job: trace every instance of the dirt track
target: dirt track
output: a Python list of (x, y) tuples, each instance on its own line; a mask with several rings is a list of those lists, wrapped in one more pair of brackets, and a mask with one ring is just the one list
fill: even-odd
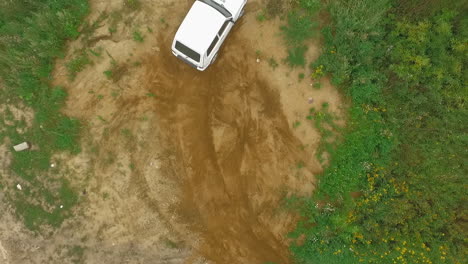
[[(272, 55), (279, 61), (285, 57), (285, 48), (278, 34), (281, 21), (277, 20), (260, 23), (254, 18), (262, 6), (260, 1), (250, 0), (245, 15), (227, 40), (215, 64), (204, 72), (198, 72), (176, 58), (170, 53), (170, 42), (191, 1), (156, 1), (144, 1), (140, 12), (125, 13), (126, 22), (120, 23), (116, 34), (108, 35), (109, 20), (93, 34), (93, 48), (103, 47), (123, 70), (117, 81), (108, 80), (102, 72), (109, 68), (111, 58), (99, 57), (73, 81), (67, 80), (65, 64), (73, 55), (72, 51), (81, 45), (79, 41), (72, 42), (66, 59), (58, 61), (55, 73), (56, 84), (67, 86), (70, 95), (65, 112), (82, 120), (86, 126), (82, 153), (75, 157), (61, 156), (70, 179), (76, 188), (87, 189), (75, 216), (52, 238), (31, 240), (30, 244), (42, 245), (44, 252), (14, 248), (17, 241), (13, 238), (2, 245), (18, 256), (10, 263), (42, 263), (53, 258), (53, 263), (70, 263), (62, 247), (77, 244), (84, 248), (83, 263), (197, 263), (238, 264), (289, 263), (286, 234), (293, 227), (295, 217), (280, 206), (281, 199), (292, 193), (309, 194), (314, 189), (314, 175), (322, 170), (314, 155), (319, 139), (317, 131), (309, 124), (293, 129), (291, 124), (297, 120), (304, 121), (309, 108), (326, 101), (330, 103), (331, 110), (337, 112), (340, 104), (338, 93), (326, 81), (320, 90), (311, 89), (309, 81), (298, 82), (297, 76), (303, 69), (292, 70), (284, 64), (273, 70), (265, 61)], [(94, 21), (102, 10), (110, 13), (121, 8), (121, 3), (114, 2), (92, 1), (92, 13), (88, 19)], [(154, 29), (153, 34), (146, 33), (144, 43), (137, 43), (130, 38), (135, 27)], [(318, 48), (311, 45), (308, 56), (311, 60), (318, 55)], [(311, 96), (315, 99), (312, 105), (306, 102)], [(160, 23), (164, 17), (166, 25)]]
[[(196, 71), (183, 64), (166, 51), (148, 59), (147, 85), (152, 92), (159, 95), (156, 110), (164, 121), (165, 130), (170, 132), (179, 148), (182, 165), (185, 169), (184, 178), (184, 200), (181, 212), (190, 212), (189, 220), (199, 224), (198, 229), (205, 237), (206, 244), (202, 251), (217, 263), (259, 263), (276, 260), (287, 263), (287, 252), (278, 229), (282, 231), (289, 227), (288, 217), (276, 211), (279, 201), (287, 186), (296, 186), (298, 180), (294, 178), (294, 165), (306, 155), (300, 148), (301, 142), (293, 135), (282, 110), (278, 95), (258, 73), (251, 59), (253, 51), (244, 45), (238, 34), (234, 33), (231, 37), (217, 63), (220, 67), (213, 67), (202, 73)], [(312, 182), (310, 171), (314, 169), (309, 167), (302, 170)], [(169, 49), (169, 39), (163, 39), (163, 50)]]

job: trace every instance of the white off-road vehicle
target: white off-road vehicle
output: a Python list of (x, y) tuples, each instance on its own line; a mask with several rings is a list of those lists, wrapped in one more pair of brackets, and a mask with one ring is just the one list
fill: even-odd
[(205, 70), (215, 60), (220, 47), (236, 21), (241, 17), (247, 0), (196, 0), (187, 14), (176, 33), (172, 46), (172, 51), (174, 55), (201, 71)]

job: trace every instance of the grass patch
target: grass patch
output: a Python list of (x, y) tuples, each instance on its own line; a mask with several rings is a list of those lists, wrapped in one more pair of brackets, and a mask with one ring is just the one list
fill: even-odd
[(179, 247), (181, 246), (177, 243), (167, 238), (164, 239), (164, 243), (168, 248), (175, 249), (181, 248)]
[(292, 48), (288, 50), (288, 55), (285, 60), (288, 65), (292, 67), (296, 67), (299, 66), (304, 67), (306, 63), (305, 54), (307, 50), (307, 46), (303, 45), (304, 46), (299, 46)]
[[(467, 233), (463, 220), (468, 212), (466, 205), (466, 170), (464, 165), (466, 158), (466, 125), (462, 125), (468, 116), (465, 103), (468, 98), (465, 87), (466, 77), (462, 73), (466, 63), (466, 44), (467, 33), (464, 29), (467, 22), (454, 11), (435, 11), (426, 13), (426, 17), (416, 20), (398, 12), (406, 9), (400, 7), (414, 1), (359, 0), (351, 1), (338, 0), (327, 3), (332, 21), (323, 30), (324, 44), (322, 56), (312, 65), (314, 70), (321, 69), (317, 77), (329, 75), (333, 84), (340, 88), (345, 96), (353, 101), (348, 113), (347, 128), (339, 130), (341, 144), (334, 144), (333, 118), (327, 115), (323, 108), (318, 111), (313, 109), (308, 117), (320, 131), (323, 138), (322, 147), (330, 154), (329, 164), (320, 178), (317, 190), (312, 197), (290, 198), (287, 203), (297, 205), (303, 218), (291, 235), (297, 241), (290, 246), (294, 256), (299, 263), (466, 263), (467, 259), (465, 248)], [(436, 1), (440, 6), (444, 1)]]
[(65, 64), (68, 72), (68, 76), (70, 80), (74, 80), (74, 79), (78, 73), (85, 69), (87, 65), (91, 65), (92, 63), (86, 50), (81, 50), (72, 60)]
[(139, 9), (141, 6), (141, 2), (138, 0), (124, 0), (124, 5), (125, 7), (130, 9), (134, 11), (135, 10)]
[(257, 12), (256, 19), (258, 22), (263, 22), (268, 19), (267, 18), (267, 17), (264, 11), (260, 11), (258, 14)]
[(109, 69), (103, 72), (103, 73), (106, 77), (108, 80), (112, 80), (113, 82), (117, 82), (128, 72), (128, 68), (126, 64), (120, 64), (115, 60), (111, 54), (106, 51), (111, 60), (111, 64)]
[(281, 27), (282, 32), (287, 44), (291, 46), (298, 46), (303, 44), (307, 40), (313, 37), (316, 33), (316, 27), (318, 26), (317, 22), (314, 22), (311, 16), (306, 13), (301, 12), (297, 11), (291, 11), (288, 15), (287, 25)]
[[(88, 1), (72, 0), (55, 1), (47, 0), (36, 3), (32, 1), (15, 1), (0, 5), (0, 55), (0, 80), (8, 89), (0, 90), (0, 98), (16, 105), (24, 105), (34, 110), (32, 126), (24, 128), (20, 134), (16, 129), (17, 125), (21, 125), (20, 120), (15, 120), (13, 124), (2, 121), (0, 125), (0, 131), (4, 131), (3, 138), (8, 137), (13, 144), (25, 141), (31, 142), (35, 149), (22, 152), (13, 152), (10, 179), (23, 183), (24, 191), (18, 191), (13, 187), (6, 193), (19, 218), (23, 219), (26, 227), (32, 230), (40, 230), (43, 225), (58, 227), (66, 217), (71, 215), (70, 209), (77, 203), (77, 196), (67, 182), (59, 177), (48, 177), (52, 155), (58, 151), (79, 152), (78, 138), (80, 133), (80, 124), (78, 120), (64, 116), (60, 111), (68, 94), (62, 87), (54, 87), (50, 85), (50, 76), (56, 59), (63, 56), (63, 46), (66, 40), (77, 38), (80, 34), (78, 30), (83, 19), (88, 13)], [(66, 65), (72, 77), (90, 62), (87, 54), (80, 53)]]
[(277, 61), (272, 57), (271, 56), (268, 60), (268, 63), (271, 68), (273, 68), (273, 70), (277, 68), (279, 65)]
[(287, 24), (280, 28), (288, 49), (288, 55), (285, 60), (291, 67), (302, 66), (306, 64), (305, 52), (307, 51), (307, 46), (303, 43), (307, 40), (313, 37), (317, 34), (318, 20), (317, 14), (320, 6), (318, 0), (302, 0), (297, 2), (297, 7), (290, 11), (287, 17)]
[(133, 35), (133, 40), (140, 43), (144, 42), (144, 38), (142, 34), (137, 29), (135, 32), (134, 30), (132, 37)]

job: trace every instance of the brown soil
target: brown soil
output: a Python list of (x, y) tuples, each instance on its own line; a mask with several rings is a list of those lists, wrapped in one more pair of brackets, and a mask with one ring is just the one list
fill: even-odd
[[(260, 1), (250, 0), (245, 15), (228, 38), (215, 64), (204, 72), (198, 72), (172, 56), (170, 46), (174, 33), (192, 1), (147, 0), (139, 11), (124, 10), (122, 23), (118, 23), (117, 33), (108, 34), (109, 18), (91, 37), (91, 48), (101, 48), (111, 55), (93, 59), (95, 64), (78, 74), (74, 81), (67, 80), (65, 64), (73, 55), (73, 50), (82, 47), (83, 41), (71, 42), (68, 56), (57, 63), (55, 74), (56, 83), (68, 87), (69, 97), (65, 113), (82, 120), (86, 127), (82, 153), (73, 157), (62, 154), (55, 158), (64, 169), (74, 186), (84, 191), (76, 215), (51, 237), (33, 237), (8, 216), (1, 216), (0, 258), (7, 256), (9, 263), (70, 263), (76, 258), (83, 263), (263, 263), (270, 261), (277, 263), (290, 263), (286, 235), (294, 226), (296, 216), (281, 207), (281, 200), (292, 193), (306, 195), (313, 191), (315, 183), (314, 175), (323, 170), (314, 156), (320, 138), (317, 132), (305, 119), (309, 108), (328, 101), (331, 111), (339, 113), (340, 100), (337, 92), (326, 82), (316, 91), (306, 79), (299, 82), (297, 75), (306, 69), (292, 70), (280, 62), (287, 55), (279, 33), (280, 19), (260, 23), (254, 18), (262, 6)], [(91, 1), (93, 10), (88, 20), (94, 21), (103, 10), (111, 13), (122, 9), (122, 3)], [(103, 72), (111, 67), (111, 59), (117, 62), (118, 76), (109, 81)], [(137, 43), (131, 37), (135, 28), (145, 33), (145, 42)], [(309, 61), (318, 56), (317, 43), (310, 43)], [(85, 249), (81, 256), (70, 256), (71, 248), (77, 245)], [(267, 62), (273, 56), (281, 65), (273, 70)], [(21, 235), (17, 238), (7, 229), (13, 226)], [(292, 129), (292, 123), (299, 120), (305, 124)], [(20, 247), (18, 241), (28, 245)], [(314, 103), (307, 103), (312, 96)], [(305, 164), (299, 169), (297, 163)]]

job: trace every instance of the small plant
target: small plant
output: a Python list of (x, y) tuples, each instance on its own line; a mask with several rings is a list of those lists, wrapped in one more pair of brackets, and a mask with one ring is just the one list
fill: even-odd
[(305, 163), (303, 161), (299, 161), (296, 165), (297, 169), (301, 169), (305, 167)]
[(92, 64), (92, 62), (89, 58), (89, 57), (88, 53), (84, 50), (80, 52), (79, 53), (79, 54), (73, 58), (70, 62), (66, 63), (66, 67), (68, 71), (68, 76), (70, 80), (74, 80), (74, 79), (78, 73), (85, 69), (86, 66)]
[(111, 80), (113, 75), (113, 74), (112, 70), (107, 70), (103, 72), (104, 74), (107, 78), (107, 79)]
[(123, 18), (122, 11), (113, 11), (110, 15), (110, 21), (108, 30), (111, 35), (117, 32), (117, 28), (118, 24)]
[(110, 34), (116, 33), (117, 31), (117, 26), (115, 25), (113, 25), (109, 27), (108, 30)]
[(276, 60), (272, 57), (268, 60), (268, 62), (269, 66), (273, 68), (274, 69), (276, 69), (279, 65)]
[(301, 46), (293, 48), (288, 50), (288, 57), (286, 58), (286, 62), (292, 67), (301, 66), (305, 66), (306, 62), (305, 58), (305, 54), (308, 48), (304, 45), (305, 46)]
[(303, 73), (299, 73), (298, 75), (299, 81), (301, 81), (305, 78), (305, 74)]
[(256, 17), (257, 21), (262, 22), (266, 20), (266, 18), (267, 20), (266, 15), (264, 11), (262, 11), (258, 13)]
[(133, 40), (137, 42), (142, 43), (144, 40), (144, 38), (142, 34), (137, 30), (133, 32)]
[(82, 40), (86, 47), (90, 43), (93, 33), (100, 27), (101, 27), (103, 22), (108, 18), (108, 14), (105, 12), (101, 12), (103, 13), (100, 13), (96, 20), (91, 23), (86, 22), (83, 26), (82, 30), (81, 31), (82, 37), (83, 35)]
[(321, 83), (319, 82), (314, 82), (313, 87), (314, 88), (318, 90), (321, 89)]
[(117, 90), (113, 90), (111, 93), (111, 96), (114, 98), (116, 98), (120, 95), (118, 91)]
[(90, 53), (96, 57), (100, 57), (102, 54), (102, 47), (98, 47), (96, 50), (90, 49), (89, 50)]
[(97, 117), (100, 121), (105, 122), (107, 122), (107, 120), (101, 116), (99, 114)]
[(108, 54), (111, 59), (111, 64), (109, 69), (103, 72), (107, 79), (114, 81), (112, 82), (117, 82), (127, 73), (128, 69), (127, 65), (125, 64), (118, 64), (112, 56), (108, 53)]
[(155, 98), (156, 96), (154, 93), (150, 92), (146, 94), (147, 97), (151, 97)]
[(296, 128), (300, 126), (301, 124), (301, 122), (299, 121), (295, 121), (293, 124), (293, 128)]
[(166, 30), (169, 26), (169, 25), (165, 19), (166, 18), (160, 18), (160, 22), (163, 26)]
[(262, 53), (260, 50), (256, 50), (255, 53), (257, 58), (260, 57), (261, 57)]
[(126, 137), (127, 139), (131, 139), (133, 136), (130, 130), (128, 129), (121, 129), (121, 131), (120, 131), (122, 135)]
[(320, 65), (318, 66), (314, 68), (313, 67), (313, 71), (311, 75), (312, 79), (317, 80), (324, 76), (324, 66), (322, 65)]
[(168, 248), (175, 249), (176, 249), (180, 247), (181, 246), (177, 245), (179, 244), (167, 238), (164, 239), (164, 243)]
[(141, 4), (139, 0), (124, 0), (124, 6), (130, 8), (132, 10), (136, 10), (140, 8), (141, 6)]

